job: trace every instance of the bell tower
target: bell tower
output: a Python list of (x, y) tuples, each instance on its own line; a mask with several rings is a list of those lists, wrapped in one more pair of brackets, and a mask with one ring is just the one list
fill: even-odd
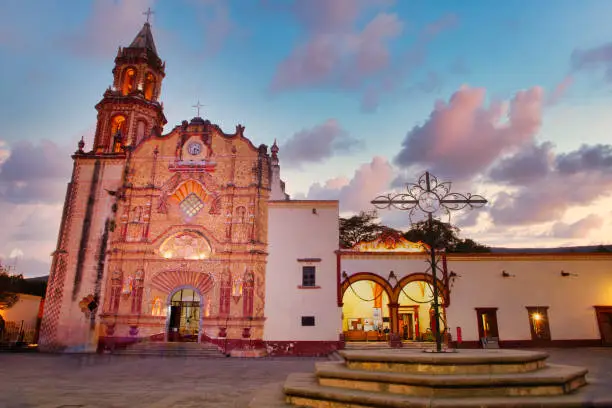
[(147, 21), (128, 47), (119, 47), (113, 70), (113, 85), (106, 90), (102, 99), (96, 106), (98, 112), (96, 132), (94, 142), (94, 152), (98, 154), (121, 154), (127, 146), (135, 148), (144, 140), (154, 135), (161, 135), (163, 127), (167, 122), (163, 112), (163, 105), (159, 101), (161, 86), (165, 73), (165, 63), (158, 56), (150, 26), (147, 16)]

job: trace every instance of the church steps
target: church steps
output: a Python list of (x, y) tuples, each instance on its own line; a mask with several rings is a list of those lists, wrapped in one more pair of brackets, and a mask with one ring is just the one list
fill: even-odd
[(587, 370), (583, 368), (560, 365), (547, 365), (545, 361), (548, 355), (544, 352), (509, 350), (462, 350), (456, 353), (436, 353), (414, 350), (344, 350), (339, 353), (346, 361), (330, 361), (316, 363), (315, 373), (297, 373), (289, 375), (283, 387), (285, 404), (318, 408), (394, 408), (398, 407), (481, 408), (553, 407), (558, 408), (583, 407), (612, 407), (612, 396), (602, 396), (601, 392), (591, 387), (585, 387)]
[(113, 354), (124, 355), (157, 356), (182, 357), (224, 357), (217, 346), (209, 343), (183, 342), (141, 342), (129, 346), (124, 349), (114, 351)]
[[(548, 408), (608, 407), (612, 406), (612, 396), (608, 397), (596, 396), (580, 390), (572, 394), (553, 396), (511, 396), (491, 397), (475, 396), (463, 398), (432, 397), (412, 396), (382, 392), (365, 391), (323, 386), (318, 383), (316, 375), (308, 373), (295, 373), (289, 375), (284, 385), (285, 401), (293, 406), (302, 406), (314, 408), (459, 408)], [(264, 408), (263, 405), (250, 405), (254, 408)]]
[(325, 362), (316, 364), (316, 375), (320, 385), (326, 386), (418, 396), (429, 397), (437, 396), (444, 397), (496, 396), (559, 395), (571, 392), (585, 384), (586, 369), (567, 366), (551, 365), (536, 372), (505, 374), (483, 374), (466, 376), (386, 372), (376, 371), (351, 370), (340, 362)]
[(546, 366), (545, 361), (548, 356), (546, 352), (524, 352), (516, 350), (510, 353), (506, 351), (494, 350), (463, 350), (457, 353), (434, 353), (420, 352), (415, 350), (389, 349), (372, 351), (364, 350), (344, 350), (339, 352), (345, 359), (348, 368), (357, 370), (380, 371), (404, 373), (436, 374), (440, 375), (449, 374), (453, 375), (520, 373), (539, 370)]

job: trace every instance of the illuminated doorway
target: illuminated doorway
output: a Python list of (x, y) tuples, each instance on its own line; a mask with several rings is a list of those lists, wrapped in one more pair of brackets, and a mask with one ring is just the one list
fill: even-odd
[(476, 308), (478, 323), (479, 338), (483, 341), (488, 341), (499, 338), (498, 324), (497, 319), (497, 308)]
[(343, 311), (342, 318), (343, 330), (345, 341), (387, 341), (391, 328), (389, 310), (389, 296), (385, 289), (381, 284), (371, 280), (360, 280), (355, 282), (350, 283), (346, 288), (343, 295)]
[(175, 342), (197, 342), (200, 331), (201, 305), (201, 299), (199, 294), (192, 288), (179, 288), (171, 295), (168, 316), (168, 341)]
[[(402, 286), (398, 296), (398, 334), (403, 341), (435, 341), (435, 320), (433, 316), (433, 290), (432, 286), (429, 282), (422, 280), (415, 280), (409, 282)], [(440, 321), (442, 333), (446, 330), (444, 307), (440, 306)], [(444, 300), (441, 294), (439, 298), (440, 305), (444, 305)]]

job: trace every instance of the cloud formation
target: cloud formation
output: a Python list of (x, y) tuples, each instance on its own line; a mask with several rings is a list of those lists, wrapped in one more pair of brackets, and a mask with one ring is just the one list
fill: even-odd
[(12, 146), (9, 156), (2, 164), (0, 168), (0, 200), (16, 203), (46, 203), (62, 201), (64, 197), (66, 185), (70, 175), (71, 165), (68, 154), (51, 141), (41, 141), (38, 145), (27, 141), (21, 141)]
[(605, 80), (612, 83), (612, 42), (610, 42), (602, 45), (590, 48), (574, 50), (571, 56), (571, 65), (574, 70), (603, 70)]
[(349, 211), (356, 212), (373, 207), (369, 202), (389, 187), (389, 184), (393, 177), (393, 168), (385, 157), (375, 156), (370, 163), (362, 164), (355, 172), (353, 176), (350, 180), (342, 177), (329, 180), (322, 185), (319, 183), (314, 183), (310, 188), (307, 194), (307, 199), (340, 199), (341, 211)]
[(418, 90), (428, 92), (438, 87), (439, 79), (430, 72), (416, 84), (408, 85), (404, 83), (408, 76), (425, 61), (426, 45), (443, 31), (456, 26), (457, 16), (447, 15), (425, 26), (418, 33), (412, 46), (396, 58), (392, 58), (390, 47), (392, 43), (403, 35), (406, 24), (394, 13), (386, 11), (393, 1), (377, 0), (297, 0), (289, 10), (304, 30), (304, 38), (278, 66), (269, 88), (274, 92), (313, 87), (325, 87), (360, 93), (363, 111), (372, 111), (377, 107), (382, 95), (395, 92), (406, 93)]
[(345, 87), (357, 86), (364, 78), (380, 70), (389, 64), (390, 54), (388, 47), (389, 40), (395, 38), (402, 32), (403, 26), (397, 15), (381, 12), (368, 21), (362, 29), (356, 28), (356, 21), (371, 4), (365, 1), (345, 0), (332, 1), (322, 0), (297, 0), (293, 8), (293, 14), (306, 32), (306, 39), (293, 50), (288, 57), (279, 64), (271, 85), (272, 91), (278, 91), (325, 84), (340, 83)]
[(204, 46), (208, 54), (215, 54), (221, 50), (230, 36), (236, 33), (241, 33), (241, 27), (231, 18), (229, 3), (225, 0), (200, 0), (194, 4), (199, 8), (196, 11), (196, 15), (204, 32)]
[(592, 230), (600, 228), (604, 223), (604, 219), (600, 216), (595, 214), (591, 214), (573, 223), (569, 223), (558, 222), (554, 224), (551, 230), (552, 235), (557, 238), (569, 238), (573, 239), (580, 238), (587, 238)]
[(61, 39), (61, 43), (76, 55), (91, 57), (107, 57), (115, 53), (118, 45), (127, 46), (135, 36), (144, 21), (143, 11), (152, 6), (155, 0), (118, 0), (114, 1), (100, 0), (94, 0), (91, 14), (84, 24), (76, 28), (75, 32), (71, 32)]
[(485, 89), (464, 87), (452, 95), (448, 103), (439, 101), (425, 123), (410, 130), (402, 143), (402, 148), (393, 161), (402, 168), (414, 166), (426, 167), (439, 176), (446, 177), (468, 178), (482, 172), (504, 153), (510, 152), (533, 140), (541, 125), (541, 114), (543, 98), (543, 90), (538, 87), (518, 92), (510, 101), (492, 103), (487, 107), (485, 103)]
[[(513, 185), (513, 189), (499, 193), (494, 199), (490, 211), (495, 225), (520, 225), (542, 223), (561, 219), (568, 209), (574, 206), (588, 205), (601, 198), (609, 197), (612, 192), (612, 145), (583, 146), (573, 152), (558, 154), (553, 159), (550, 145), (544, 144), (538, 148), (533, 146), (528, 147), (534, 154), (519, 152), (513, 157), (500, 162), (501, 168), (491, 169), (492, 180)], [(504, 172), (518, 177), (498, 177)]]
[(329, 119), (324, 122), (309, 129), (304, 129), (296, 133), (280, 146), (280, 157), (286, 167), (299, 167), (305, 163), (310, 163), (321, 162), (335, 155), (353, 151), (362, 147), (362, 143), (349, 135), (335, 119)]
[[(49, 141), (42, 141), (36, 144), (24, 141), (13, 144), (9, 149), (3, 141), (0, 141), (0, 213), (3, 217), (2, 229), (0, 227), (0, 257), (12, 264), (17, 263), (18, 272), (28, 276), (36, 276), (48, 274), (49, 268), (50, 254), (54, 248), (57, 236), (66, 189), (72, 167), (69, 151)], [(10, 260), (11, 254), (22, 254), (18, 258)]]
[(547, 105), (554, 105), (559, 102), (562, 98), (567, 92), (570, 87), (574, 84), (574, 80), (573, 76), (566, 76), (563, 80), (556, 85), (553, 90), (548, 96), (546, 101)]

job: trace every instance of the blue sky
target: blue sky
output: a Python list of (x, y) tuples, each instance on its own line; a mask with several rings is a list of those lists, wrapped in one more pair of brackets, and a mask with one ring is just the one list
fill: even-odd
[[(25, 269), (45, 268), (57, 231), (63, 195), (71, 167), (69, 155), (82, 135), (91, 145), (96, 117), (94, 106), (111, 83), (113, 62), (118, 46), (127, 46), (145, 22), (142, 13), (150, 6), (154, 11), (151, 21), (158, 52), (167, 65), (161, 97), (168, 121), (165, 131), (196, 114), (192, 107), (198, 100), (205, 105), (201, 114), (231, 132), (238, 123), (246, 125), (246, 135), (256, 143), (279, 142), (283, 177), (293, 197), (340, 198), (343, 213), (366, 209), (373, 195), (401, 186), (402, 180), (413, 180), (426, 169), (454, 181), (457, 188), (486, 194), (492, 205), (479, 213), (455, 218), (465, 234), (487, 244), (514, 246), (591, 244), (610, 241), (610, 218), (612, 102), (612, 3), (603, 0), (581, 1), (552, 0), (497, 2), (486, 1), (290, 0), (146, 0), (38, 1), (4, 0), (0, 17), (0, 122), (0, 208), (13, 219), (0, 235), (0, 256), (20, 255)], [(383, 221), (402, 228), (407, 223), (402, 214), (383, 213)], [(27, 171), (29, 152), (38, 165)]]

